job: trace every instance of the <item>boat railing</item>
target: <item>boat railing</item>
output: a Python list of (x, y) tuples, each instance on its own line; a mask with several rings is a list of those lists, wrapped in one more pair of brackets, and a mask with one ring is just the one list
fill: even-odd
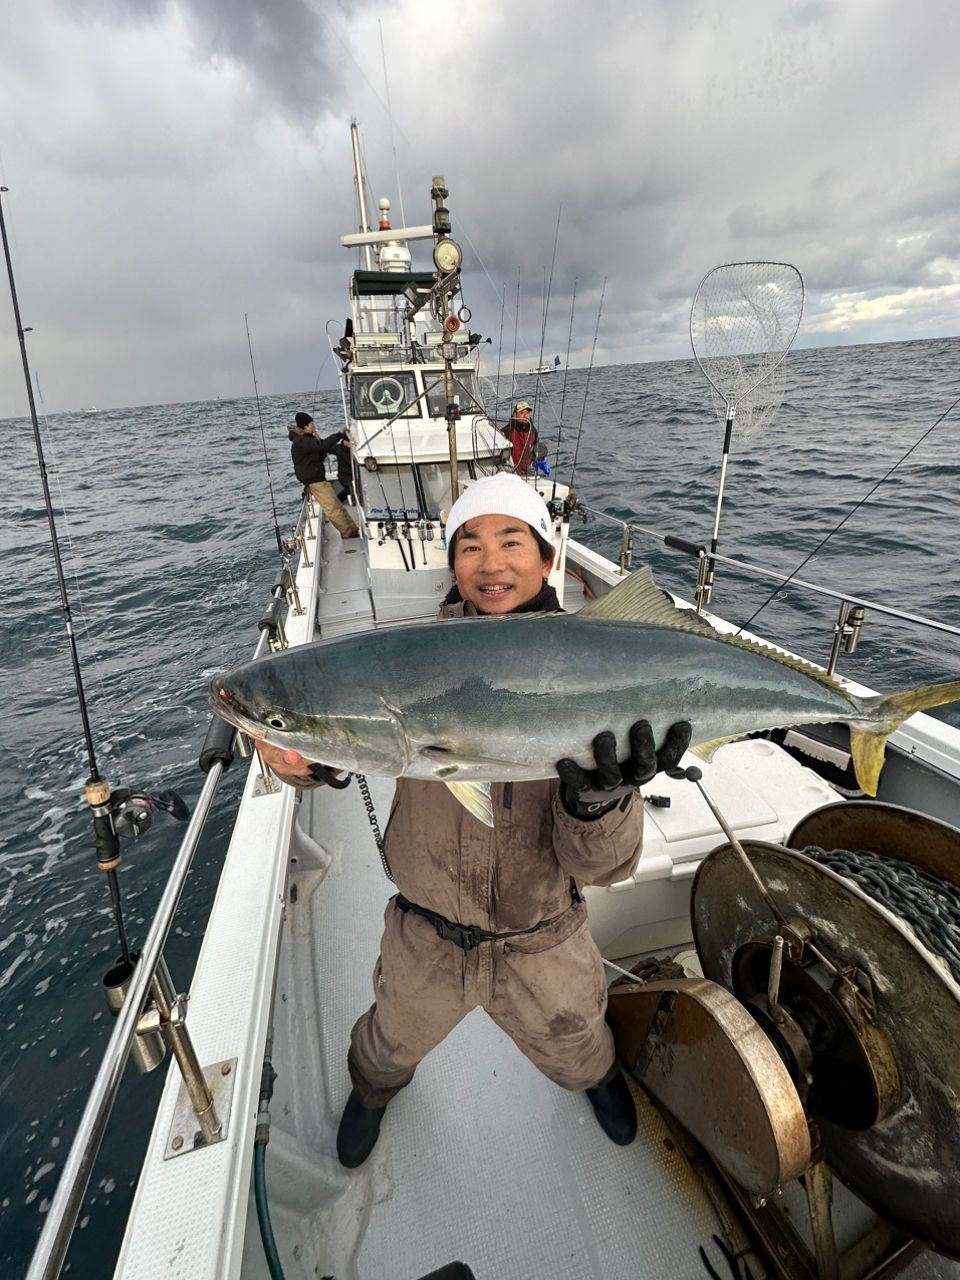
[(633, 534), (639, 534), (661, 544), (667, 550), (697, 558), (701, 571), (710, 561), (724, 565), (747, 576), (791, 587), (839, 602), (837, 618), (833, 625), (831, 654), (825, 668), (830, 675), (835, 673), (841, 653), (853, 654), (857, 647), (867, 611), (914, 625), (960, 637), (960, 627), (913, 613), (847, 592), (836, 590), (811, 581), (742, 559), (708, 551), (707, 546), (632, 522), (625, 521), (581, 504), (578, 509), (584, 514), (619, 528), (623, 532), (619, 562), (621, 574), (629, 572), (633, 553)]
[[(400, 365), (405, 366), (428, 364), (442, 365), (442, 357), (437, 343), (425, 343), (401, 344), (397, 335), (375, 335), (380, 341), (370, 342), (359, 345), (355, 339), (352, 351), (352, 366), (362, 368)], [(466, 366), (469, 354), (464, 343), (464, 353), (457, 359)]]
[[(203, 1088), (202, 1072), (191, 1079), (190, 1062), (200, 1072), (184, 1024), (184, 1000), (175, 995), (162, 954), (193, 859), (222, 776), (231, 759), (238, 734), (216, 719), (210, 729), (223, 731), (216, 752), (201, 752), (201, 764), (207, 774), (132, 974), (46, 1217), (26, 1280), (53, 1280), (59, 1276), (130, 1053), (145, 1021), (144, 1009), (149, 997), (153, 996), (192, 1101), (198, 1088)], [(304, 531), (310, 536), (312, 516), (306, 501), (293, 538), (306, 558)], [(270, 609), (261, 622), (261, 633), (253, 657), (261, 657), (273, 644), (276, 634), (266, 622)], [(299, 609), (299, 601), (289, 596), (292, 571), (285, 569), (282, 579), (274, 588), (272, 606), (286, 594)], [(195, 1103), (200, 1127), (205, 1123)]]

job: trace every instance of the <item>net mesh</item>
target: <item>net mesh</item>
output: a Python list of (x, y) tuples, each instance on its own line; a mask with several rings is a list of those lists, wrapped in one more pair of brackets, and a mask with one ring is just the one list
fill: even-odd
[(800, 272), (790, 264), (756, 261), (721, 265), (708, 273), (701, 282), (691, 309), (690, 332), (694, 356), (711, 386), (718, 418), (722, 423), (733, 413), (737, 436), (755, 434), (769, 421), (781, 403), (784, 389), (785, 357), (797, 333), (803, 312), (804, 288)]

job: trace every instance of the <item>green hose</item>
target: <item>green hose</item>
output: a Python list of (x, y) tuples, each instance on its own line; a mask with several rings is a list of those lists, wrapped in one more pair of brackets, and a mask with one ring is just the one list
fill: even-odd
[(262, 1242), (271, 1280), (285, 1280), (284, 1274), (277, 1250), (270, 1218), (266, 1187), (265, 1158), (266, 1145), (257, 1143), (254, 1149), (254, 1183), (256, 1207)]

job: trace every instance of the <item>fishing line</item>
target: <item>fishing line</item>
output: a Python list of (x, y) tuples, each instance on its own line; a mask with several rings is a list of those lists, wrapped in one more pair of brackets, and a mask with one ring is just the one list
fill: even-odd
[(790, 582), (804, 567), (843, 526), (870, 498), (876, 491), (893, 473), (951, 413), (960, 403), (959, 395), (942, 414), (923, 433), (837, 524), (795, 568), (786, 579), (777, 586), (748, 619), (738, 627), (738, 634), (750, 625), (760, 613)]
[(328, 352), (319, 368), (315, 384), (311, 406), (311, 415), (315, 414), (317, 397), (320, 378), (327, 363), (330, 357)]
[[(566, 388), (572, 342), (572, 335), (577, 289), (577, 277), (574, 278), (568, 341), (561, 394), (561, 400), (559, 412), (556, 460), (556, 470), (559, 470), (560, 462), (560, 453), (562, 441), (563, 421)], [(552, 502), (556, 497), (556, 488), (557, 482), (555, 470), (551, 498)]]
[(584, 390), (584, 396), (577, 437), (569, 487), (573, 491), (576, 470), (584, 422), (584, 418), (598, 337), (607, 280), (604, 276), (598, 311), (594, 337)]
[(267, 448), (259, 394), (250, 332), (247, 315), (245, 312), (244, 318), (254, 386), (257, 409), (269, 491), (274, 523), (274, 528), (278, 551), (281, 557), (285, 557), (282, 538), (280, 531), (272, 484), (272, 478)]
[(505, 292), (506, 286), (504, 281), (500, 298), (501, 307), (500, 310), (500, 321), (498, 343), (498, 351), (496, 385), (495, 403), (496, 405), (495, 411), (499, 407), (500, 397), (500, 387), (503, 331), (505, 310)]
[(517, 298), (515, 313), (515, 330), (513, 354), (513, 363), (511, 381), (511, 391), (510, 400), (512, 405), (516, 390), (516, 375), (517, 347), (520, 319), (521, 274), (521, 270), (518, 265)]

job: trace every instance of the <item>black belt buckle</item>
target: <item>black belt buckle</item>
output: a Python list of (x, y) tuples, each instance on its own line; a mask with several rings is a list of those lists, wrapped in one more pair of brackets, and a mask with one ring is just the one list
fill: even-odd
[(468, 952), (478, 946), (481, 940), (481, 930), (476, 926), (466, 926), (452, 923), (441, 917), (437, 916), (434, 921), (435, 929), (439, 938), (453, 943), (465, 951)]

